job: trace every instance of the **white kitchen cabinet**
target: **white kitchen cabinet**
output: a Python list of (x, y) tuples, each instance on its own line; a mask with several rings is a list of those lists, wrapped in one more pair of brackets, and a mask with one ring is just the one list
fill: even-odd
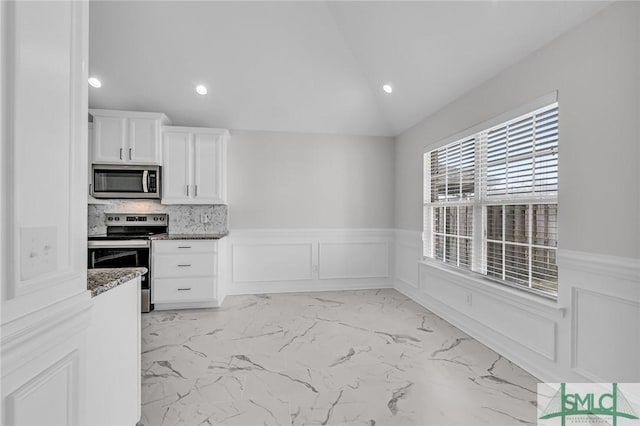
[(228, 130), (222, 129), (195, 128), (171, 126), (164, 126), (163, 130), (163, 189), (162, 204), (226, 204), (226, 155), (229, 136)]
[(155, 310), (187, 308), (218, 307), (220, 300), (218, 295), (219, 271), (219, 259), (224, 249), (224, 243), (220, 240), (153, 240), (152, 245), (152, 267), (151, 297)]
[(163, 133), (163, 151), (162, 188), (162, 204), (175, 204), (181, 201), (189, 198), (188, 190), (190, 182), (190, 161), (192, 157), (191, 152), (191, 134), (184, 132), (164, 132)]
[(170, 123), (166, 115), (159, 113), (91, 109), (89, 111), (93, 118), (92, 157), (92, 162), (96, 164), (148, 164), (161, 165), (161, 127)]
[(141, 344), (140, 279), (139, 277), (91, 298), (92, 310), (92, 319), (87, 338), (88, 355), (87, 384), (88, 388), (86, 405), (87, 419), (85, 425), (90, 426), (135, 425), (141, 417)]

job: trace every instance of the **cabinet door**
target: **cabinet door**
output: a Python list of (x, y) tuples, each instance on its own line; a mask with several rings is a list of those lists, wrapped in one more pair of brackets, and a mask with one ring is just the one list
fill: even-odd
[(157, 119), (145, 118), (128, 118), (128, 145), (126, 155), (127, 161), (137, 164), (160, 164), (160, 146), (159, 123)]
[(194, 197), (196, 202), (204, 204), (225, 203), (226, 194), (224, 182), (224, 145), (225, 141), (223, 136), (212, 134), (203, 133), (194, 135), (195, 142), (194, 146), (195, 150), (194, 163)]
[(126, 163), (126, 155), (125, 157), (127, 120), (121, 117), (108, 117), (94, 116), (93, 129), (93, 163), (104, 164), (113, 164)]
[(163, 136), (163, 154), (162, 185), (163, 190), (162, 197), (162, 204), (173, 204), (188, 203), (193, 193), (191, 186), (190, 172), (191, 144), (191, 134), (186, 132), (165, 132)]

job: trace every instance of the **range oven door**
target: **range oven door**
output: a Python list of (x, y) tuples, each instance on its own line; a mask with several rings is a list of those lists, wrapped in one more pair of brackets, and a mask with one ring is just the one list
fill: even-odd
[(143, 267), (147, 268), (148, 272), (141, 276), (142, 302), (141, 312), (148, 312), (151, 310), (150, 299), (150, 280), (149, 276), (150, 264), (150, 242), (147, 240), (102, 240), (98, 241), (89, 241), (88, 258), (88, 268), (92, 269), (99, 268), (114, 268), (137, 267)]
[(93, 181), (91, 193), (94, 198), (145, 198), (160, 199), (160, 166), (154, 166), (109, 165), (93, 165), (92, 169)]

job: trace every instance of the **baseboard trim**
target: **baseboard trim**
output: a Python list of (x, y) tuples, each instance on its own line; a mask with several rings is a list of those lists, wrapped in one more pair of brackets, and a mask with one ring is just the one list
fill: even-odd
[(368, 280), (353, 282), (354, 280), (329, 281), (324, 280), (322, 281), (298, 282), (278, 282), (256, 283), (235, 283), (228, 286), (226, 296), (233, 295), (263, 294), (274, 293), (299, 293), (312, 292), (335, 291), (364, 290), (390, 288), (394, 287), (392, 280), (379, 281), (373, 280)]

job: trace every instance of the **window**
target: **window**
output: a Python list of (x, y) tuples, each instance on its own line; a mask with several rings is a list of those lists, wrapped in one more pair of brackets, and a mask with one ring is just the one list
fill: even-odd
[(506, 284), (551, 296), (557, 295), (557, 271), (556, 260), (557, 238), (558, 144), (558, 104), (554, 103), (509, 121), (476, 133), (425, 153), (424, 158), (424, 256), (460, 268), (469, 270)]

